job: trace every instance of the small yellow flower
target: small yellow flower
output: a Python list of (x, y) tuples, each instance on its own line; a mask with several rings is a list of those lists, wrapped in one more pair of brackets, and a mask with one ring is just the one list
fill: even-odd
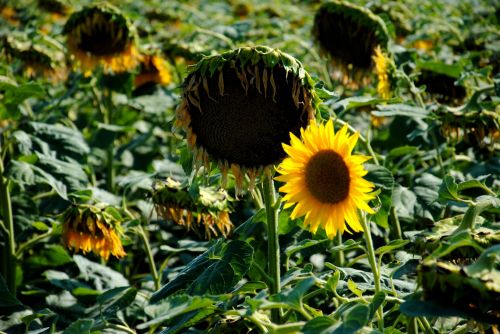
[(168, 64), (165, 59), (157, 55), (144, 55), (141, 61), (141, 66), (140, 71), (135, 78), (134, 84), (135, 88), (137, 88), (145, 84), (150, 83), (155, 83), (161, 85), (168, 85), (172, 80), (171, 74), (169, 70)]
[(85, 205), (79, 206), (72, 206), (64, 213), (63, 220), (63, 242), (68, 248), (76, 251), (81, 250), (85, 253), (92, 251), (107, 261), (111, 254), (118, 258), (124, 257), (126, 254), (123, 248), (119, 235), (119, 222), (114, 219), (114, 217), (101, 208)]
[(277, 169), (280, 174), (276, 179), (286, 183), (279, 190), (284, 193), (285, 208), (296, 205), (291, 214), (292, 220), (305, 215), (304, 223), (312, 233), (316, 232), (320, 226), (325, 230), (329, 238), (333, 238), (338, 232), (349, 231), (348, 227), (355, 232), (362, 231), (362, 227), (359, 221), (358, 208), (372, 214), (373, 210), (368, 206), (367, 202), (375, 197), (372, 193), (374, 185), (362, 177), (368, 173), (361, 165), (371, 157), (351, 154), (359, 136), (357, 132), (349, 137), (346, 124), (338, 133), (334, 132), (333, 123), (330, 119), (326, 124), (320, 125), (312, 122), (307, 129), (301, 131), (301, 140), (291, 133), (291, 145), (282, 144), (288, 156)]
[(374, 53), (373, 60), (375, 64), (375, 68), (378, 79), (377, 90), (378, 94), (384, 99), (389, 99), (391, 95), (391, 87), (389, 75), (389, 61), (388, 56), (384, 54), (379, 46), (376, 46)]

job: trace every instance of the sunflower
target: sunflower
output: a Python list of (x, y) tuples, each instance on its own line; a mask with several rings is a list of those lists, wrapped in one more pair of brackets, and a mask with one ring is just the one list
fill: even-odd
[(78, 205), (73, 205), (64, 212), (63, 217), (63, 242), (67, 247), (76, 251), (81, 250), (85, 253), (92, 251), (107, 261), (111, 254), (118, 258), (124, 257), (126, 254), (123, 248), (119, 235), (121, 232), (120, 223), (117, 217), (117, 213), (114, 209), (104, 206)]
[(155, 84), (164, 85), (168, 85), (172, 80), (167, 61), (159, 55), (146, 55), (142, 57), (140, 64), (140, 71), (136, 76), (134, 82), (135, 90), (145, 85)]
[(106, 72), (110, 72), (117, 73), (129, 71), (137, 66), (141, 57), (135, 45), (135, 33), (128, 19), (116, 8), (108, 4), (93, 5), (95, 6), (86, 7), (80, 11), (72, 14), (64, 26), (63, 33), (67, 35), (67, 42), (69, 50), (75, 58), (76, 63), (86, 75), (90, 75), (93, 70), (99, 66), (102, 66)]
[(218, 190), (213, 187), (206, 187), (202, 186), (189, 188), (188, 186), (169, 178), (164, 181), (158, 181), (153, 185), (152, 196), (153, 201), (157, 214), (166, 220), (171, 220), (177, 224), (185, 227), (188, 231), (193, 230), (198, 233), (201, 226), (205, 228), (205, 237), (209, 240), (212, 236), (216, 237), (220, 234), (226, 238), (231, 232), (233, 225), (229, 217), (229, 195), (222, 189)]
[(328, 56), (335, 70), (334, 77), (340, 80), (343, 84), (353, 88), (368, 84), (370, 80), (368, 74), (373, 65), (372, 57), (377, 47), (387, 50), (389, 35), (387, 28), (383, 20), (368, 9), (345, 1), (333, 0), (323, 4), (317, 12), (314, 19), (313, 35), (322, 53)]
[(391, 95), (391, 91), (390, 70), (391, 69), (390, 65), (390, 61), (385, 53), (384, 54), (378, 45), (375, 50), (375, 55), (373, 56), (373, 60), (375, 64), (375, 68), (378, 79), (377, 87), (377, 91), (380, 96), (384, 99), (389, 99)]
[(50, 37), (36, 34), (27, 34), (23, 32), (15, 31), (1, 39), (0, 43), (3, 47), (2, 52), (6, 57), (9, 62), (20, 61), (21, 68), (26, 76), (31, 78), (37, 76), (42, 76), (54, 82), (58, 82), (64, 80), (67, 76), (67, 70), (65, 64), (65, 56), (63, 46), (58, 42)]
[(176, 125), (185, 128), (188, 145), (195, 151), (194, 157), (197, 168), (203, 164), (209, 171), (210, 159), (215, 160), (221, 171), (223, 185), (229, 170), (233, 173), (236, 183), (236, 194), (242, 189), (245, 173), (249, 178), (251, 188), (262, 170), (282, 160), (286, 156), (280, 143), (289, 141), (289, 132), (296, 134), (313, 118), (319, 99), (314, 89), (314, 83), (297, 60), (281, 51), (262, 46), (241, 48), (219, 55), (203, 58), (196, 66), (184, 81), (183, 99), (177, 111), (177, 120)]
[(320, 125), (312, 122), (306, 130), (301, 130), (302, 141), (291, 133), (291, 145), (282, 144), (288, 156), (277, 169), (282, 175), (275, 177), (279, 181), (286, 182), (279, 190), (287, 194), (283, 198), (286, 208), (296, 205), (291, 214), (292, 220), (305, 215), (304, 224), (314, 233), (321, 227), (325, 230), (329, 238), (333, 238), (338, 232), (349, 231), (348, 226), (353, 232), (363, 231), (360, 223), (357, 210), (361, 209), (373, 215), (374, 211), (368, 206), (367, 201), (374, 198), (372, 192), (374, 185), (362, 177), (368, 173), (361, 165), (371, 157), (351, 154), (359, 136), (357, 132), (349, 137), (346, 124), (339, 132), (334, 133), (333, 123), (330, 119), (326, 124)]

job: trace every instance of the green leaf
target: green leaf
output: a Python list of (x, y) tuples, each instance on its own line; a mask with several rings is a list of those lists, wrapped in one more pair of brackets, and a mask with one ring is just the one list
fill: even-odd
[(285, 254), (289, 257), (295, 253), (307, 248), (321, 244), (322, 244), (329, 241), (329, 239), (318, 240), (304, 239), (305, 240), (301, 240), (298, 244), (293, 244), (285, 249)]
[(390, 251), (404, 247), (405, 245), (409, 243), (409, 240), (406, 240), (398, 239), (396, 240), (392, 240), (386, 245), (380, 247), (374, 252), (378, 255), (389, 252)]
[(20, 104), (28, 98), (33, 97), (41, 98), (45, 96), (45, 91), (41, 85), (33, 82), (28, 82), (30, 83), (23, 84), (19, 86), (4, 87), (7, 88), (3, 98), (3, 103), (9, 106), (16, 106)]
[(270, 298), (271, 301), (280, 302), (287, 304), (296, 309), (300, 308), (302, 304), (302, 299), (309, 289), (313, 286), (316, 281), (314, 277), (310, 277), (300, 281), (299, 283), (293, 286)]
[(373, 298), (372, 301), (369, 306), (370, 310), (369, 317), (368, 315), (369, 320), (373, 319), (378, 308), (384, 303), (386, 296), (386, 295), (382, 290), (381, 292), (377, 292)]
[(336, 270), (333, 275), (329, 277), (329, 278), (326, 283), (326, 288), (333, 292), (337, 290), (336, 289), (340, 279), (340, 271)]
[(358, 297), (362, 297), (363, 293), (363, 291), (359, 289), (355, 282), (353, 280), (349, 279), (347, 283), (347, 286), (350, 291)]
[(216, 243), (205, 252), (197, 257), (192, 261), (172, 280), (152, 295), (151, 302), (154, 303), (180, 290), (184, 290), (193, 295), (197, 295), (206, 293), (213, 294), (220, 294), (230, 291), (249, 269), (251, 265), (253, 257), (253, 249), (248, 243), (239, 240), (235, 240), (225, 243), (219, 239)]
[(122, 310), (129, 306), (134, 301), (137, 294), (137, 289), (133, 288), (127, 288), (124, 292), (122, 288), (117, 288), (110, 291), (119, 290), (115, 293), (111, 293), (108, 289), (107, 294), (105, 299), (102, 295), (97, 298), (99, 302), (103, 308), (101, 316), (107, 319), (114, 317), (118, 311)]
[(358, 304), (350, 309), (350, 310), (343, 314), (343, 321), (341, 325), (330, 333), (335, 334), (355, 334), (366, 325), (371, 320), (369, 319), (370, 309), (367, 305)]
[(365, 168), (369, 173), (363, 178), (374, 183), (376, 187), (392, 191), (394, 184), (394, 178), (391, 172), (387, 168), (380, 166), (372, 164), (365, 164)]
[(355, 108), (373, 105), (375, 105), (386, 101), (382, 99), (370, 96), (354, 96), (356, 97), (351, 97), (343, 99), (338, 101), (333, 105), (333, 109), (338, 112), (346, 111)]
[(118, 287), (129, 286), (128, 280), (120, 273), (104, 265), (99, 264), (91, 261), (80, 255), (74, 255), (73, 258), (80, 271), (80, 274), (85, 281), (92, 282), (97, 291), (101, 291), (110, 289)]
[(168, 321), (178, 316), (195, 310), (206, 309), (214, 309), (215, 302), (208, 298), (196, 296), (180, 295), (175, 295), (166, 298), (159, 303), (154, 305), (149, 305), (145, 307), (145, 313), (153, 319), (145, 323), (140, 324), (136, 327), (139, 329), (145, 329), (151, 327), (149, 326), (160, 324)]
[(313, 319), (307, 322), (302, 329), (302, 334), (328, 334), (332, 332), (339, 324), (338, 322), (331, 318), (327, 316), (321, 316)]
[(93, 320), (89, 319), (80, 319), (74, 322), (64, 330), (63, 334), (89, 334), (91, 329), (94, 322)]
[(25, 260), (27, 265), (34, 269), (37, 269), (43, 267), (52, 267), (52, 268), (70, 263), (73, 261), (71, 257), (63, 246), (56, 244), (49, 244), (39, 251), (30, 256)]
[(2, 296), (0, 299), (0, 308), (9, 308), (19, 306), (23, 305), (22, 304), (15, 296), (11, 294), (7, 287), (7, 285), (3, 277), (0, 274), (0, 296)]
[(460, 200), (460, 198), (458, 194), (458, 186), (453, 177), (449, 175), (446, 175), (443, 179), (443, 183), (442, 183), (438, 192), (440, 201), (441, 200)]
[(432, 301), (408, 300), (400, 305), (399, 310), (402, 313), (412, 317), (421, 317), (419, 316), (428, 317), (467, 317), (466, 313), (455, 308), (451, 305), (443, 305), (439, 303)]
[(430, 115), (428, 111), (420, 107), (412, 106), (404, 104), (391, 104), (387, 105), (379, 105), (377, 106), (380, 111), (373, 111), (372, 115), (380, 117), (406, 116), (411, 118), (418, 119), (426, 118)]
[(200, 309), (189, 312), (182, 315), (172, 320), (175, 325), (160, 332), (159, 334), (173, 334), (178, 333), (182, 330), (193, 326), (204, 320), (214, 314), (216, 310), (212, 308), (203, 308), (205, 309)]
[(30, 122), (29, 124), (32, 130), (32, 137), (42, 141), (51, 147), (51, 150), (57, 152), (57, 157), (64, 160), (67, 158), (71, 158), (80, 162), (82, 161), (84, 156), (90, 153), (90, 149), (83, 136), (77, 129), (67, 127), (60, 124), (49, 124), (37, 122)]

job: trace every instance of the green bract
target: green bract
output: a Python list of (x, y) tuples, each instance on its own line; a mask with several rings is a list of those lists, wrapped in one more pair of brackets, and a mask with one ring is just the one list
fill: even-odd
[(230, 196), (222, 189), (218, 189), (206, 186), (190, 187), (185, 183), (181, 183), (169, 178), (164, 181), (156, 181), (153, 186), (152, 193), (152, 198), (157, 214), (165, 219), (169, 219), (180, 225), (186, 226), (189, 231), (192, 227), (196, 232), (202, 224), (205, 228), (205, 234), (208, 239), (212, 234), (216, 236), (220, 233), (226, 237), (233, 227), (228, 214), (230, 210)]

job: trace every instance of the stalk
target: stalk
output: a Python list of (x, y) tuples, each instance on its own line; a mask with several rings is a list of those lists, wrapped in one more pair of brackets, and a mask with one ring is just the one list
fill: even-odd
[[(14, 295), (16, 295), (16, 279), (15, 274), (16, 272), (15, 235), (11, 201), (9, 189), (8, 190), (9, 183), (8, 179), (4, 177), (4, 170), (3, 159), (0, 158), (0, 199), (2, 210), (3, 227), (5, 228), (6, 238), (6, 244), (3, 253), (3, 272), (9, 291)], [(0, 153), (1, 151), (1, 145), (0, 147)]]
[[(263, 190), (265, 209), (266, 207), (268, 234), (268, 271), (271, 279), (270, 292), (272, 294), (276, 294), (280, 292), (280, 251), (278, 235), (279, 203), (277, 203), (274, 182), (270, 170), (266, 168), (265, 176), (263, 182)], [(274, 323), (279, 323), (280, 317), (280, 309), (271, 309), (271, 318)]]
[(157, 271), (149, 241), (142, 226), (138, 226), (137, 230), (140, 237), (144, 244), (146, 252), (151, 273), (154, 281), (156, 291), (160, 289), (160, 278)]
[[(368, 222), (366, 218), (366, 214), (362, 214), (360, 221), (364, 232), (364, 236), (365, 240), (368, 258), (372, 271), (374, 279), (375, 293), (381, 292), (380, 275), (379, 269), (377, 265), (376, 257), (370, 230)], [(379, 320), (379, 330), (383, 331), (384, 324), (383, 323), (383, 313), (380, 307), (377, 311), (378, 316)]]

